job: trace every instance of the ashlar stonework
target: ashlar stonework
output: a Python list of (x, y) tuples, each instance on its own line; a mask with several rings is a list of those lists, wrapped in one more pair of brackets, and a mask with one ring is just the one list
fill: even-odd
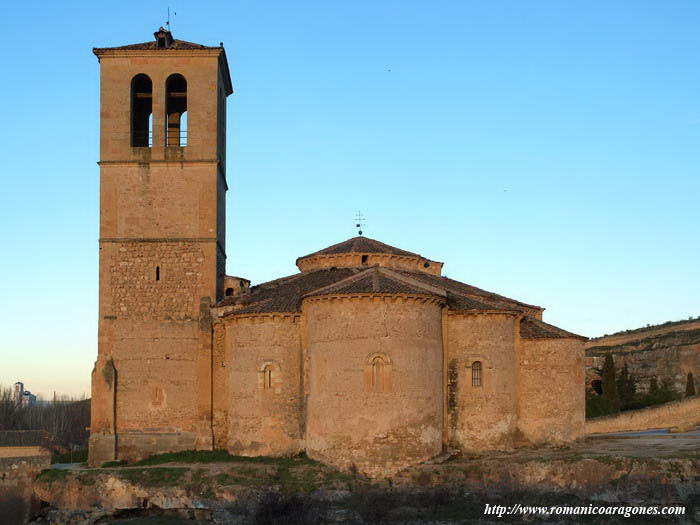
[(356, 237), (297, 259), (298, 274), (250, 287), (248, 279), (225, 275), (226, 98), (233, 92), (224, 49), (176, 40), (162, 28), (149, 43), (94, 50), (101, 63), (101, 181), (99, 349), (93, 375), (90, 465), (116, 459), (135, 460), (155, 453), (191, 449), (224, 449), (238, 455), (291, 455), (303, 452), (323, 462), (381, 477), (455, 449), (477, 452), (510, 448), (520, 444), (555, 444), (573, 441), (584, 433), (584, 338), (543, 322), (542, 309), (441, 276), (443, 263), (364, 237)]

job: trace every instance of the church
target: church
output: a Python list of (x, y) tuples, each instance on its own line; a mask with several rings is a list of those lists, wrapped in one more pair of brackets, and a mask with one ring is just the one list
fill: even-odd
[(233, 91), (224, 45), (206, 46), (176, 39), (161, 27), (150, 42), (93, 50), (100, 63), (100, 213), (98, 354), (92, 377), (92, 412), (89, 463), (96, 466), (110, 460), (133, 460), (169, 451), (222, 449), (238, 455), (290, 456), (300, 453), (338, 467), (381, 477), (448, 452), (478, 452), (509, 449), (516, 446), (567, 443), (584, 435), (584, 338), (543, 322), (543, 309), (441, 276), (443, 263), (360, 235), (296, 259), (297, 274), (254, 286), (246, 279), (226, 275), (226, 100)]

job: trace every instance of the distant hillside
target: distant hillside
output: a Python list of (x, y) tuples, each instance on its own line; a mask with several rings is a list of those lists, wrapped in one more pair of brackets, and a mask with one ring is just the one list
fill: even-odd
[(688, 319), (675, 321), (667, 321), (667, 322), (655, 325), (648, 325), (644, 327), (619, 331), (612, 334), (605, 334), (602, 336), (590, 338), (591, 343), (599, 340), (611, 337), (636, 334), (647, 332), (656, 331), (660, 329), (678, 328), (683, 330), (685, 325), (691, 326), (697, 323), (700, 323), (700, 316), (694, 317), (690, 316)]

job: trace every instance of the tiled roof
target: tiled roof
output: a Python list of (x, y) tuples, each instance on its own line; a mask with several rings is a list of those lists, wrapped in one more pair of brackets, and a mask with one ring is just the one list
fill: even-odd
[(48, 436), (45, 431), (39, 430), (14, 430), (12, 431), (0, 431), (0, 447), (38, 446), (42, 446), (48, 444)]
[(217, 306), (239, 306), (229, 314), (247, 314), (281, 312), (300, 312), (304, 297), (333, 294), (375, 293), (402, 294), (430, 294), (445, 297), (448, 307), (453, 310), (508, 311), (521, 311), (520, 303), (447, 278), (419, 272), (412, 272), (376, 267), (370, 268), (328, 268), (304, 272), (251, 287), (248, 293), (223, 299)]
[(159, 48), (158, 43), (154, 40), (146, 42), (120, 46), (105, 48), (94, 48), (94, 51), (98, 52), (108, 50), (158, 50), (162, 51), (175, 50), (213, 49), (219, 49), (221, 46), (207, 46), (182, 40), (174, 39), (167, 48)]
[(491, 305), (492, 309), (499, 309), (510, 308), (519, 309), (523, 308), (541, 310), (541, 307), (525, 303), (497, 294), (442, 276), (435, 275), (422, 272), (402, 270), (394, 270), (398, 273), (403, 274), (418, 279), (431, 285), (442, 288), (458, 296), (470, 298), (486, 305)]
[(313, 253), (298, 258), (303, 259), (309, 257), (319, 255), (328, 255), (350, 253), (381, 253), (406, 256), (421, 257), (420, 255), (391, 246), (370, 238), (358, 236), (328, 247)]
[(351, 268), (330, 268), (307, 272), (279, 279), (251, 287), (249, 292), (235, 297), (229, 297), (220, 302), (218, 306), (240, 305), (242, 308), (235, 310), (234, 314), (240, 314), (274, 312), (297, 312), (301, 310), (301, 301), (306, 294), (339, 281), (356, 274), (359, 270)]
[(525, 317), (521, 320), (520, 327), (520, 334), (523, 339), (546, 339), (569, 338), (575, 338), (583, 340), (587, 340), (586, 337), (574, 334), (552, 325), (531, 317)]
[(314, 296), (336, 294), (376, 293), (397, 294), (435, 295), (428, 289), (418, 286), (414, 286), (410, 283), (398, 278), (392, 278), (392, 272), (376, 267), (374, 267), (361, 272), (356, 276), (345, 279), (334, 284), (315, 291), (306, 296)]

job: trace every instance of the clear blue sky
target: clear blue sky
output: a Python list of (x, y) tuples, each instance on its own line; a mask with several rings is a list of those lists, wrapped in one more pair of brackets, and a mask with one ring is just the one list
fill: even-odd
[(171, 5), (174, 37), (206, 44), (225, 43), (236, 92), (229, 99), (228, 272), (259, 282), (295, 272), (294, 258), (353, 236), (353, 215), (360, 208), (367, 217), (366, 235), (443, 262), (448, 276), (546, 308), (546, 321), (588, 336), (700, 314), (698, 222), (700, 186), (700, 3), (696, 1), (522, 1), (248, 1), (214, 2), (12, 2), (3, 6), (0, 94), (4, 102), (0, 130), (2, 189), (0, 195), (2, 300), (0, 304), (0, 385), (23, 379), (30, 389), (45, 395), (89, 393), (89, 376), (96, 353), (98, 234), (98, 63), (90, 48), (149, 41)]

